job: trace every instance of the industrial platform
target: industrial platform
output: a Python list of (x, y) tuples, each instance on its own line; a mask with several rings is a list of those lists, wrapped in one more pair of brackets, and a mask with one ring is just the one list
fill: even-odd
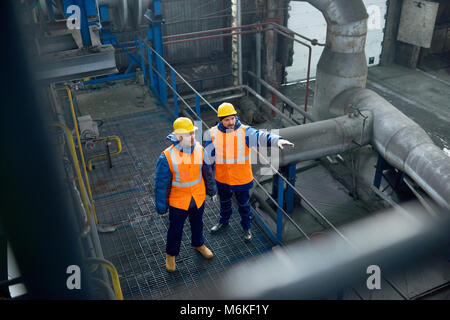
[[(112, 169), (105, 158), (93, 163), (95, 169), (90, 172), (90, 180), (99, 223), (117, 226), (116, 232), (99, 234), (105, 258), (113, 263), (117, 268), (123, 293), (125, 299), (171, 299), (174, 295), (188, 299), (190, 296), (183, 296), (183, 292), (189, 292), (196, 288), (202, 281), (213, 281), (231, 265), (272, 249), (274, 243), (254, 224), (253, 230), (254, 236), (251, 242), (244, 242), (238, 214), (236, 210), (232, 216), (229, 228), (211, 236), (209, 230), (218, 220), (219, 211), (217, 205), (207, 197), (204, 215), (204, 229), (205, 243), (214, 253), (212, 260), (206, 260), (191, 247), (189, 221), (185, 223), (180, 255), (176, 257), (177, 269), (174, 273), (168, 273), (165, 269), (165, 249), (169, 215), (161, 216), (156, 213), (154, 201), (154, 177), (157, 160), (160, 154), (170, 143), (165, 138), (172, 130), (172, 120), (166, 110), (156, 101), (149, 98), (146, 102), (145, 112), (130, 101), (128, 108), (110, 104), (111, 91), (128, 91), (127, 99), (131, 99), (140, 88), (135, 85), (129, 85), (75, 94), (75, 99), (79, 108), (83, 113), (90, 114), (95, 118), (102, 117), (101, 136), (115, 135), (120, 137), (123, 148), (120, 154), (112, 157)], [(101, 111), (108, 107), (108, 117)], [(94, 155), (94, 152), (86, 154), (87, 159)], [(105, 153), (102, 148), (96, 153)]]
[[(215, 281), (234, 264), (240, 262), (251, 262), (251, 258), (271, 250), (276, 245), (254, 219), (254, 237), (251, 243), (244, 242), (236, 206), (228, 229), (213, 235), (208, 230), (217, 222), (219, 209), (215, 203), (207, 197), (204, 218), (204, 233), (206, 245), (211, 248), (215, 256), (210, 260), (203, 259), (190, 245), (189, 224), (186, 220), (180, 254), (177, 258), (177, 271), (171, 274), (165, 270), (165, 247), (169, 216), (159, 216), (155, 211), (153, 186), (156, 162), (159, 155), (169, 144), (165, 137), (172, 129), (172, 116), (146, 88), (138, 84), (132, 79), (73, 92), (78, 116), (89, 114), (95, 119), (103, 120), (99, 131), (102, 137), (115, 135), (120, 137), (123, 147), (122, 152), (112, 158), (112, 169), (106, 159), (97, 160), (93, 163), (95, 168), (89, 175), (99, 223), (117, 226), (116, 232), (99, 234), (105, 258), (113, 263), (118, 270), (121, 285), (125, 299), (183, 299), (196, 298), (200, 287), (214, 285)], [(367, 203), (352, 198), (349, 187), (342, 184), (346, 177), (336, 177), (318, 162), (311, 165), (305, 170), (297, 169), (296, 186), (334, 225), (338, 226), (371, 214), (376, 209), (367, 207)], [(418, 296), (448, 280), (448, 273), (444, 270), (447, 263), (444, 257), (440, 256), (417, 267), (413, 267), (398, 274), (389, 276), (390, 282), (403, 292), (404, 297), (383, 279), (383, 291), (374, 293), (361, 286), (354, 291), (350, 290), (343, 293), (343, 299), (401, 299)], [(395, 73), (400, 80), (407, 72), (411, 76), (424, 77), (419, 71), (414, 72), (401, 68), (388, 69), (374, 68), (369, 75), (370, 87), (401, 101), (401, 96), (392, 92), (383, 92), (377, 75), (381, 72)], [(309, 234), (320, 233), (327, 229), (320, 220), (306, 212), (297, 216), (296, 221)], [(303, 96), (304, 84), (284, 88), (284, 92), (300, 103)], [(433, 139), (444, 148), (448, 146), (447, 138), (439, 139), (438, 134), (432, 134)], [(104, 153), (104, 149), (99, 148), (86, 153), (87, 158)], [(202, 114), (210, 126), (213, 116), (207, 111)], [(292, 225), (286, 222), (285, 228), (298, 237)], [(394, 79), (391, 88), (399, 87), (402, 81)], [(266, 182), (263, 186), (270, 192), (272, 183)], [(300, 119), (300, 115), (294, 112), (293, 117)], [(311, 102), (314, 93), (310, 90)], [(270, 124), (257, 125), (261, 128)], [(423, 126), (431, 131), (431, 127)], [(438, 126), (437, 131), (442, 134)]]

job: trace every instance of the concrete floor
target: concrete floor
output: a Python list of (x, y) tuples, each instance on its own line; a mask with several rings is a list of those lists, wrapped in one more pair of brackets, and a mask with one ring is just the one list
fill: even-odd
[(124, 81), (120, 82), (103, 84), (96, 89), (83, 91), (78, 91), (75, 97), (80, 113), (84, 115), (89, 114), (94, 119), (106, 119), (128, 114), (133, 114), (139, 112), (150, 110), (156, 105), (157, 100), (149, 91), (146, 86), (137, 85), (134, 79)]

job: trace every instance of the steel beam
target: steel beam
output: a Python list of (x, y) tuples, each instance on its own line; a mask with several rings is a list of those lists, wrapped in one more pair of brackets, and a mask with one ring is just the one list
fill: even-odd
[(80, 79), (85, 77), (105, 75), (119, 72), (117, 71), (115, 57), (115, 51), (112, 45), (104, 45), (95, 49), (83, 50), (72, 50), (44, 55), (39, 57), (38, 69), (36, 71), (36, 76), (38, 80), (46, 80), (54, 82), (55, 81)]

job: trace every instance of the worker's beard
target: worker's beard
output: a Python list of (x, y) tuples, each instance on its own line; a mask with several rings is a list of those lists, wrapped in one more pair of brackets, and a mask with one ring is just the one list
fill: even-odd
[(180, 142), (181, 147), (185, 148), (189, 148), (193, 146), (195, 143), (195, 138), (193, 142), (192, 141), (190, 137), (183, 137), (183, 138)]

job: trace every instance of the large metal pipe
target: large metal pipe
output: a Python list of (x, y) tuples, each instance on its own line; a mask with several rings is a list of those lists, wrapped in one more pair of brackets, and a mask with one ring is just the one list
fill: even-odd
[[(406, 173), (417, 183), (441, 206), (450, 208), (450, 160), (432, 141), (422, 128), (373, 91), (364, 89), (367, 78), (367, 65), (364, 52), (367, 28), (367, 13), (362, 0), (306, 0), (322, 12), (327, 22), (327, 46), (324, 50), (318, 65), (316, 77), (316, 88), (314, 102), (314, 115), (319, 119), (327, 119), (345, 114), (356, 109), (370, 112), (373, 116), (373, 135), (371, 141), (375, 148), (390, 164)], [(299, 154), (293, 158), (302, 158)]]
[(370, 142), (372, 134), (372, 115), (368, 112), (362, 112), (363, 116), (344, 116), (303, 125), (280, 129), (279, 134), (285, 139), (289, 140), (295, 144), (295, 148), (285, 148), (280, 154), (280, 165), (284, 166), (291, 163), (315, 159), (330, 155), (341, 153), (365, 144)]
[(392, 165), (407, 174), (417, 183), (441, 206), (450, 208), (450, 159), (440, 148), (436, 146), (428, 135), (420, 126), (397, 109), (382, 97), (368, 89), (355, 88), (344, 91), (332, 102), (330, 113), (336, 116), (341, 116), (355, 109), (371, 112), (373, 116), (373, 134), (371, 143), (384, 159)]
[(357, 87), (364, 88), (366, 84), (367, 74), (367, 64), (364, 50), (366, 39), (368, 14), (362, 0), (306, 0), (313, 6), (322, 12), (327, 22), (327, 36), (326, 45), (317, 66), (313, 115), (319, 119), (326, 119), (331, 118), (328, 109), (331, 102), (338, 94), (347, 89)]
[[(262, 36), (259, 32), (255, 34), (256, 58), (256, 77), (257, 79), (261, 79), (261, 40)], [(256, 92), (259, 94), (261, 94), (261, 85), (259, 81), (256, 81)]]
[[(264, 66), (264, 75), (267, 82), (273, 85), (277, 84), (276, 67), (276, 59), (277, 35), (275, 31), (271, 30), (267, 30), (264, 36), (265, 53)], [(272, 22), (277, 16), (277, 1), (273, 0), (267, 0), (266, 3), (267, 17), (266, 22)]]
[[(242, 60), (241, 35), (237, 34), (232, 36), (232, 61), (233, 85), (242, 85)], [(241, 28), (241, 0), (231, 0), (232, 18), (232, 28)]]

